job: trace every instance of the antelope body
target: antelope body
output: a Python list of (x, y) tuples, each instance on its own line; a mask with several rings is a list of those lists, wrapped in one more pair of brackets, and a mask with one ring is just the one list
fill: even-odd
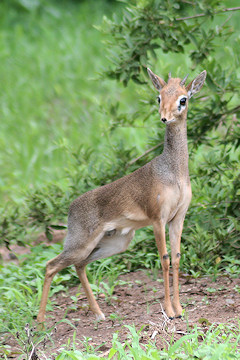
[[(149, 76), (159, 93), (158, 101), (160, 105), (159, 110), (162, 122), (166, 124), (165, 140), (163, 153), (131, 174), (111, 183), (83, 194), (70, 205), (68, 220), (68, 232), (62, 253), (47, 263), (46, 272), (39, 313), (37, 318), (39, 322), (44, 322), (48, 294), (52, 279), (57, 272), (70, 265), (74, 264), (81, 283), (88, 299), (90, 308), (96, 315), (98, 320), (106, 319), (93, 295), (86, 275), (85, 268), (87, 264), (95, 260), (107, 257), (125, 251), (134, 236), (135, 230), (147, 226), (152, 225), (162, 265), (165, 291), (165, 311), (170, 318), (181, 317), (182, 309), (179, 299), (178, 273), (180, 257), (180, 243), (184, 219), (191, 199), (191, 189), (188, 166), (187, 127), (186, 122), (188, 105), (188, 101), (192, 95), (200, 90), (206, 78), (206, 70), (197, 76), (189, 85), (185, 87), (186, 78), (182, 79), (170, 77), (167, 83), (148, 69)], [(169, 270), (170, 262), (166, 247), (165, 232), (166, 223), (169, 227), (169, 232), (173, 273), (173, 300), (171, 303), (169, 287)]]

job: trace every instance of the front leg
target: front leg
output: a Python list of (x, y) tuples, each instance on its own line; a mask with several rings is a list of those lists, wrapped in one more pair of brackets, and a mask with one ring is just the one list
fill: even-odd
[(184, 218), (180, 217), (182, 218), (174, 218), (169, 224), (169, 233), (171, 248), (172, 265), (173, 271), (173, 306), (175, 313), (176, 317), (181, 317), (182, 313), (182, 308), (180, 303), (179, 294), (179, 266), (181, 254), (180, 251), (181, 236), (183, 227), (183, 224)]
[(169, 285), (169, 271), (170, 263), (169, 256), (167, 252), (165, 236), (165, 226), (164, 224), (155, 222), (153, 226), (156, 243), (159, 253), (161, 261), (163, 273), (164, 283), (165, 296), (164, 305), (167, 316), (172, 319), (174, 318), (175, 314), (172, 307), (171, 303)]

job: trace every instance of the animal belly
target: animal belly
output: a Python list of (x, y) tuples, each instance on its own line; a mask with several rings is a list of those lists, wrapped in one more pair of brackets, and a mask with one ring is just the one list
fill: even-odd
[(131, 229), (125, 230), (127, 229), (119, 229), (121, 230), (110, 231), (106, 232), (102, 239), (100, 241), (97, 246), (92, 252), (86, 260), (86, 264), (96, 260), (108, 257), (122, 252), (126, 250), (129, 245), (130, 241), (134, 238), (135, 231)]

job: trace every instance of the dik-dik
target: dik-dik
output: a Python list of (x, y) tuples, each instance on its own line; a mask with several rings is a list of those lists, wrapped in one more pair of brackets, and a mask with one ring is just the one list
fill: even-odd
[[(204, 83), (206, 76), (206, 71), (204, 71), (185, 87), (186, 79), (174, 78), (170, 75), (167, 83), (148, 68), (148, 73), (154, 86), (159, 93), (158, 98), (160, 119), (166, 126), (164, 146), (162, 154), (134, 172), (114, 182), (88, 192), (77, 198), (70, 206), (68, 221), (68, 232), (62, 253), (47, 263), (46, 272), (39, 313), (37, 318), (39, 322), (44, 322), (48, 294), (52, 279), (56, 273), (68, 266), (74, 264), (81, 283), (86, 294), (90, 308), (95, 314), (98, 320), (103, 320), (105, 317), (92, 293), (85, 271), (86, 265), (92, 261), (114, 255), (125, 251), (133, 238), (136, 229), (152, 225), (162, 265), (165, 293), (165, 310), (169, 318), (180, 317), (182, 313), (179, 297), (179, 281), (178, 276), (180, 255), (180, 242), (184, 219), (192, 196), (188, 166), (187, 125), (186, 122), (189, 99), (200, 90)], [(171, 303), (169, 287), (169, 270), (170, 262), (166, 247), (165, 232), (166, 223), (168, 224), (171, 249), (171, 258), (173, 273), (173, 299)]]

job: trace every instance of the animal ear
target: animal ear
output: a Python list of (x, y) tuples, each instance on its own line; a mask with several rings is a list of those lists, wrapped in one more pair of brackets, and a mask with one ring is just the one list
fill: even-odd
[(199, 92), (203, 85), (206, 78), (207, 73), (205, 69), (204, 71), (199, 74), (194, 80), (187, 85), (186, 89), (188, 93), (188, 97), (191, 98), (195, 93)]
[(148, 68), (147, 69), (148, 73), (151, 80), (155, 88), (159, 91), (166, 85), (166, 82), (161, 78), (155, 74)]

